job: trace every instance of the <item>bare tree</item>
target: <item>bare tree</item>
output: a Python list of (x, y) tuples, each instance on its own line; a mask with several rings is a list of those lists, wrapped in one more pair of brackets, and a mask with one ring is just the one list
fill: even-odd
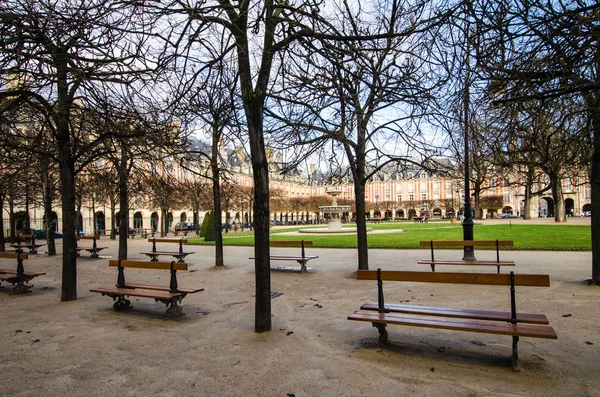
[[(600, 11), (600, 4), (590, 0), (555, 2), (535, 1), (501, 1), (491, 4), (486, 1), (474, 1), (472, 11), (478, 26), (478, 64), (490, 74), (490, 91), (494, 94), (497, 103), (519, 102), (531, 100), (541, 101), (575, 94), (579, 96), (585, 105), (590, 122), (593, 151), (591, 163), (591, 182), (592, 192), (600, 192), (600, 61), (600, 39), (597, 22)], [(592, 193), (592, 282), (600, 285), (600, 197)]]
[(95, 88), (103, 84), (115, 86), (122, 83), (127, 83), (156, 65), (146, 62), (150, 54), (147, 47), (146, 35), (153, 26), (153, 21), (137, 3), (128, 4), (120, 1), (84, 2), (51, 0), (43, 2), (31, 0), (20, 1), (6, 0), (0, 6), (0, 44), (3, 56), (0, 60), (0, 84), (4, 88), (0, 92), (0, 99), (26, 102), (42, 114), (52, 135), (52, 141), (56, 148), (55, 160), (60, 166), (62, 206), (63, 258), (61, 301), (71, 301), (77, 299), (77, 279), (75, 225), (75, 174), (98, 154), (94, 149), (104, 140), (106, 136), (79, 136), (73, 126), (76, 109), (82, 104), (93, 99)]
[[(368, 252), (366, 220), (365, 185), (370, 179), (384, 168), (393, 165), (401, 168), (407, 165), (430, 166), (432, 156), (438, 153), (420, 128), (419, 121), (435, 101), (435, 92), (446, 77), (438, 59), (430, 55), (437, 52), (435, 39), (440, 32), (449, 12), (444, 2), (415, 1), (408, 6), (403, 1), (378, 1), (372, 8), (358, 2), (351, 7), (346, 1), (336, 13), (338, 20), (330, 21), (339, 35), (330, 39), (302, 41), (303, 47), (297, 48), (295, 61), (288, 64), (286, 73), (294, 78), (277, 97), (281, 106), (279, 113), (271, 110), (270, 115), (286, 126), (281, 142), (290, 141), (288, 148), (298, 144), (320, 146), (327, 140), (333, 140), (332, 169), (342, 170), (343, 175), (334, 175), (339, 179), (349, 173), (354, 184), (358, 246), (358, 269), (368, 269)], [(341, 37), (353, 37), (355, 40), (340, 40)], [(336, 152), (344, 153), (345, 159), (338, 157)], [(303, 148), (309, 155), (315, 150)]]

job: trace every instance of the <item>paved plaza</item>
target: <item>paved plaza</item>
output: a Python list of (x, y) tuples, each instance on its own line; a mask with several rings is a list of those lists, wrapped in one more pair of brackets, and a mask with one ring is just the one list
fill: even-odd
[[(13, 396), (441, 396), (600, 396), (597, 380), (599, 369), (600, 288), (583, 283), (591, 274), (591, 252), (505, 252), (502, 259), (515, 260), (517, 273), (548, 273), (551, 278), (551, 288), (517, 288), (517, 310), (546, 314), (558, 335), (558, 340), (522, 338), (519, 347), (522, 372), (513, 372), (510, 365), (511, 337), (400, 326), (388, 326), (392, 346), (388, 350), (377, 347), (377, 330), (368, 323), (351, 322), (345, 318), (366, 301), (377, 300), (376, 282), (355, 280), (353, 274), (357, 266), (356, 250), (310, 248), (307, 253), (320, 256), (309, 264), (314, 270), (306, 274), (271, 272), (272, 291), (280, 293), (272, 299), (273, 331), (260, 334), (254, 333), (254, 271), (252, 247), (225, 247), (225, 268), (213, 267), (214, 247), (202, 246), (189, 247), (190, 271), (177, 273), (180, 287), (204, 287), (205, 291), (185, 297), (182, 306), (186, 316), (164, 321), (164, 304), (147, 299), (133, 299), (134, 310), (115, 313), (110, 298), (88, 291), (92, 288), (116, 283), (117, 269), (107, 267), (108, 259), (78, 259), (78, 300), (60, 304), (61, 255), (51, 258), (41, 254), (25, 262), (26, 270), (48, 272), (34, 280), (31, 294), (9, 296), (9, 286), (1, 289), (0, 367), (3, 377), (0, 395)], [(385, 282), (386, 300), (428, 306), (509, 310), (509, 288), (500, 287)], [(425, 250), (369, 250), (371, 269), (426, 270), (430, 267), (416, 264), (428, 254)], [(126, 276), (132, 281), (168, 284), (169, 275), (164, 271), (127, 269)], [(129, 241), (130, 258), (144, 259), (140, 252), (148, 250), (150, 242), (138, 238)], [(103, 254), (116, 258), (117, 241), (102, 240)], [(480, 252), (477, 259), (484, 259), (493, 252)], [(496, 269), (476, 269), (488, 273)]]

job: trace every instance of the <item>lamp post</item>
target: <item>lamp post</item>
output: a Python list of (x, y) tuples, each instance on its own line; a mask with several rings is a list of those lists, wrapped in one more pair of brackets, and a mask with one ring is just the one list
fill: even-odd
[[(472, 214), (470, 188), (470, 175), (469, 152), (470, 98), (470, 26), (467, 25), (466, 33), (467, 45), (465, 56), (465, 73), (463, 99), (464, 113), (463, 119), (464, 125), (464, 168), (465, 172), (464, 177), (464, 190), (465, 194), (464, 205), (464, 219), (462, 224), (463, 228), (463, 241), (473, 241), (473, 229), (474, 223), (472, 218)], [(474, 251), (474, 246), (464, 246), (463, 260), (475, 260)]]

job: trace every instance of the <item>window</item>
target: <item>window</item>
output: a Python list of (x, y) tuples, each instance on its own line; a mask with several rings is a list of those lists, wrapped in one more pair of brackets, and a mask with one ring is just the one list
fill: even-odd
[(410, 201), (414, 201), (414, 194), (409, 194), (409, 199)]
[(434, 194), (435, 193), (439, 193), (440, 189), (440, 183), (438, 182), (434, 182), (433, 187)]
[(564, 187), (565, 185), (565, 191), (568, 192), (572, 191), (572, 186), (571, 179), (566, 177)]
[(422, 193), (421, 196), (421, 200), (427, 200), (427, 195), (426, 193)]
[(402, 194), (397, 194), (397, 202), (401, 202), (402, 200)]
[(408, 184), (408, 192), (410, 193), (414, 192), (414, 183), (412, 182)]
[(585, 186), (584, 191), (584, 199), (589, 200), (591, 200), (591, 186)]
[(425, 182), (421, 182), (420, 185), (420, 191), (423, 192), (427, 192), (427, 183)]
[(510, 202), (510, 192), (505, 192), (504, 195), (504, 202), (506, 203)]

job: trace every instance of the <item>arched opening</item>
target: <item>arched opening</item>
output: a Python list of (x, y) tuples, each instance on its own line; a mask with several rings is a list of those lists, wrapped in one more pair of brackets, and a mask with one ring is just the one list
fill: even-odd
[(435, 218), (440, 218), (441, 216), (441, 209), (436, 207), (437, 208), (434, 208), (432, 212), (432, 216)]
[(539, 206), (538, 215), (540, 217), (552, 217), (554, 213), (554, 204), (552, 198), (548, 197), (542, 197), (539, 202)]
[(403, 210), (402, 209), (398, 209), (397, 211), (396, 209), (396, 217), (399, 218), (405, 218), (405, 214)]
[(100, 211), (96, 213), (96, 229), (97, 233), (104, 234), (106, 234), (106, 223), (105, 216), (103, 212)]
[(173, 222), (173, 215), (170, 211), (167, 216), (167, 230), (170, 230), (172, 228)]
[(392, 211), (390, 210), (386, 210), (385, 213), (385, 218), (391, 219), (393, 216)]
[(381, 212), (379, 210), (375, 210), (374, 213), (374, 218), (380, 218), (381, 216)]
[(158, 228), (159, 221), (159, 217), (158, 213), (154, 212), (151, 215), (151, 220), (150, 218), (151, 224), (151, 228), (157, 230)]
[(510, 206), (506, 206), (502, 208), (502, 213), (504, 214), (508, 214), (512, 215), (513, 213), (513, 208)]
[(142, 213), (138, 211), (134, 213), (133, 222), (133, 228), (135, 229), (139, 229), (143, 228), (143, 217)]
[(77, 235), (83, 235), (83, 217), (81, 213), (79, 212), (77, 217), (76, 234)]
[(186, 222), (187, 220), (187, 214), (184, 212), (183, 211), (180, 215), (180, 222)]
[(585, 204), (582, 208), (583, 213), (584, 211), (584, 215), (588, 215), (588, 213), (591, 213), (592, 208), (591, 204), (587, 203), (589, 204)]
[(568, 217), (572, 217), (573, 216), (574, 208), (574, 200), (569, 198), (565, 200), (565, 212)]

